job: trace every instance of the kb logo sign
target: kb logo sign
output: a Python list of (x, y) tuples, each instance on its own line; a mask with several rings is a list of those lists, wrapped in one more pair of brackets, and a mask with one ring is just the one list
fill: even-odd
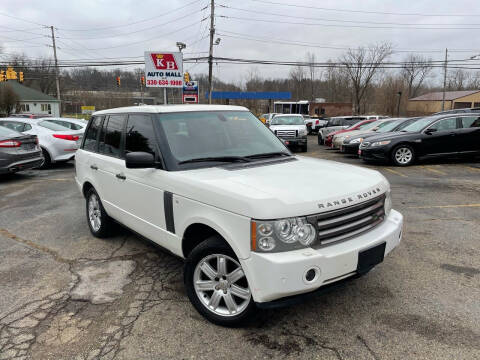
[(173, 54), (151, 54), (154, 65), (157, 70), (178, 70), (178, 67), (174, 57)]

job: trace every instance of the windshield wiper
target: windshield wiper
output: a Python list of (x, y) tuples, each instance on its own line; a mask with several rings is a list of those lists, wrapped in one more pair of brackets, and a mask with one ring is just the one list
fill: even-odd
[(220, 156), (218, 157), (209, 157), (195, 158), (187, 160), (181, 161), (178, 163), (179, 165), (183, 164), (201, 162), (248, 162), (252, 161), (249, 158), (240, 156)]
[(253, 159), (264, 158), (268, 158), (282, 156), (286, 156), (288, 157), (293, 156), (289, 154), (284, 152), (271, 152), (269, 153), (262, 153), (250, 155), (246, 156), (246, 158)]

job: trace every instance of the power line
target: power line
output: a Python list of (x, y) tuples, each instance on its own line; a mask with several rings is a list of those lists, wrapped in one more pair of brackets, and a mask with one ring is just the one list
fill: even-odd
[(476, 17), (480, 16), (480, 14), (443, 14), (421, 13), (406, 13), (386, 12), (374, 11), (354, 10), (346, 9), (330, 8), (313, 6), (309, 6), (294, 4), (285, 3), (263, 0), (250, 0), (250, 1), (272, 5), (276, 5), (290, 7), (310, 9), (315, 10), (330, 11), (339, 12), (358, 13), (371, 14), (384, 15), (407, 16), (414, 16), (437, 17)]
[(0, 12), (0, 16), (3, 16), (8, 17), (14, 19), (18, 21), (22, 21), (24, 22), (33, 24), (44, 27), (48, 27), (47, 25), (38, 23), (30, 20), (28, 20), (11, 15), (3, 13)]
[[(322, 17), (320, 20), (328, 22), (352, 23), (365, 24), (385, 25), (408, 26), (480, 26), (480, 23), (468, 23), (456, 24), (434, 23), (423, 24), (415, 23), (408, 23), (386, 22), (365, 21), (353, 20), (331, 19), (326, 19)], [(235, 7), (221, 4), (220, 7), (248, 13), (253, 13), (258, 14), (259, 12), (263, 15), (270, 15), (285, 18), (299, 19), (306, 20), (319, 20), (318, 17), (310, 17), (296, 16), (288, 14), (275, 13), (263, 11), (253, 10), (242, 8)]]
[(115, 25), (104, 27), (93, 28), (83, 29), (76, 29), (60, 28), (61, 30), (73, 32), (76, 31), (86, 31), (84, 32), (98, 31), (116, 28), (125, 27), (133, 25), (154, 20), (159, 20), (160, 17), (163, 17), (170, 14), (185, 8), (191, 5), (201, 1), (202, 0), (194, 0), (182, 6), (163, 13), (162, 14), (151, 17), (133, 22), (120, 25)]
[(412, 27), (380, 26), (353, 25), (342, 25), (319, 23), (313, 23), (297, 22), (278, 20), (269, 19), (249, 18), (240, 17), (223, 15), (218, 15), (218, 17), (236, 20), (248, 21), (260, 23), (265, 22), (269, 23), (311, 26), (333, 27), (340, 28), (356, 28), (379, 29), (391, 29), (414, 30), (480, 30), (480, 27)]
[[(254, 37), (247, 34), (240, 33), (223, 30), (219, 28), (219, 35), (226, 37), (264, 43), (274, 43), (287, 45), (292, 46), (296, 46), (314, 48), (318, 48), (338, 50), (347, 50), (356, 48), (359, 45), (351, 46), (344, 45), (340, 46), (336, 46), (325, 44), (312, 43), (308, 42), (293, 40), (273, 38), (268, 38)], [(438, 49), (426, 49), (422, 50), (418, 49), (394, 49), (394, 53), (405, 52), (409, 53), (412, 52), (425, 53), (432, 52), (430, 53), (444, 52), (444, 50)], [(480, 52), (480, 49), (453, 49), (452, 52)]]
[(164, 26), (183, 19), (188, 18), (195, 14), (199, 13), (202, 9), (195, 11), (186, 15), (171, 20), (166, 22), (137, 30), (128, 32), (129, 33), (121, 33), (113, 35), (99, 36), (90, 37), (86, 38), (68, 37), (62, 37), (63, 39), (68, 40), (92, 40), (110, 38), (129, 36), (138, 33), (147, 31), (155, 28), (162, 27)]

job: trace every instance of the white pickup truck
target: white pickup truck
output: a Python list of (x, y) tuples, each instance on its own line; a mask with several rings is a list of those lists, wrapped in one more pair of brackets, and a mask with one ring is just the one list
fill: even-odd
[(198, 312), (213, 323), (228, 326), (238, 325), (251, 317), (257, 308), (281, 305), (303, 295), (321, 291), (338, 282), (364, 274), (384, 259), (401, 241), (403, 216), (392, 208), (389, 183), (379, 172), (364, 168), (318, 159), (293, 155), (275, 135), (244, 107), (211, 105), (179, 105), (175, 106), (143, 106), (112, 109), (94, 113), (88, 125), (81, 147), (76, 154), (76, 182), (86, 201), (86, 215), (91, 233), (98, 237), (107, 237), (114, 220), (128, 227), (185, 260), (184, 280), (189, 299)]

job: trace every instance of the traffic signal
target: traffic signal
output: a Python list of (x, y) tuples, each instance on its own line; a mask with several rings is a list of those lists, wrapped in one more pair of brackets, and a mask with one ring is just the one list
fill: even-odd
[(184, 82), (186, 83), (190, 82), (190, 74), (187, 72), (185, 72), (184, 75)]
[(13, 68), (9, 67), (8, 67), (6, 71), (6, 79), (9, 80), (16, 80), (17, 78), (17, 74)]
[(145, 78), (143, 75), (141, 78), (141, 82), (142, 86), (145, 86)]
[(23, 72), (19, 72), (19, 77), (18, 81), (21, 83), (25, 82), (24, 81), (24, 77)]
[(121, 81), (120, 76), (118, 76), (116, 77), (117, 87), (121, 87)]
[(0, 82), (2, 82), (6, 81), (6, 77), (5, 72), (4, 70), (0, 70)]

